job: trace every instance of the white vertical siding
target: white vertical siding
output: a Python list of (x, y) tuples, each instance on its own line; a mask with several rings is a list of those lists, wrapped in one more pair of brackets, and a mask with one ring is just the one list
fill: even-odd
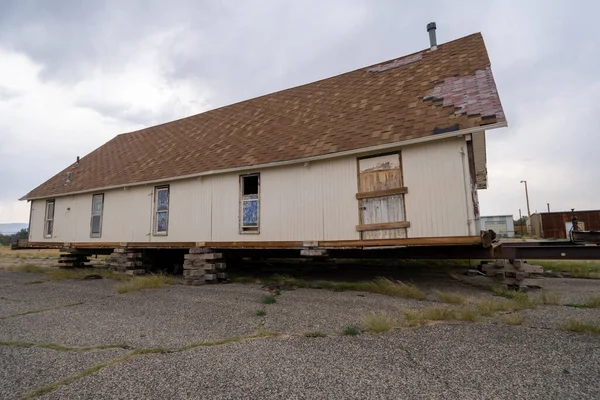
[[(355, 227), (359, 222), (358, 202), (355, 196), (358, 191), (357, 157), (350, 156), (341, 158), (275, 168), (248, 170), (247, 173), (260, 172), (260, 234), (239, 233), (239, 173), (220, 174), (185, 180), (170, 183), (169, 223), (167, 236), (152, 236), (154, 185), (140, 186), (105, 191), (101, 238), (90, 238), (90, 220), (92, 193), (56, 198), (55, 222), (53, 239), (43, 238), (45, 200), (36, 200), (32, 202), (31, 241), (82, 242), (253, 241), (355, 240), (361, 238)], [(406, 218), (410, 223), (408, 237), (451, 236), (469, 235), (467, 220), (473, 218), (470, 192), (465, 200), (465, 184), (469, 184), (465, 140), (456, 138), (406, 147), (401, 150), (404, 182), (408, 189), (405, 199)], [(460, 151), (462, 147), (465, 152), (464, 165)], [(471, 220), (472, 234), (475, 228)]]
[[(453, 138), (422, 144), (407, 147), (402, 150), (402, 158), (404, 181), (408, 189), (405, 199), (407, 219), (411, 224), (408, 233), (408, 237), (459, 236), (469, 235), (468, 222), (472, 225), (471, 234), (474, 235), (474, 224), (470, 199), (470, 185), (468, 181), (468, 169), (465, 140), (461, 138)], [(470, 215), (467, 214), (466, 202), (469, 202)], [(465, 165), (461, 153), (461, 147), (465, 154)], [(469, 194), (465, 199), (465, 183)]]
[(152, 241), (209, 241), (211, 237), (212, 218), (211, 215), (212, 201), (212, 178), (197, 178), (192, 180), (174, 182), (170, 186), (169, 197), (169, 207), (168, 236), (152, 236)]
[(293, 241), (335, 239), (357, 239), (356, 225), (358, 220), (358, 207), (355, 196), (357, 190), (356, 159), (352, 157), (342, 159), (261, 170), (252, 170), (247, 173), (260, 172), (260, 233), (239, 233), (239, 174), (216, 175), (210, 178), (213, 186), (212, 199), (212, 238), (207, 240), (220, 241)]

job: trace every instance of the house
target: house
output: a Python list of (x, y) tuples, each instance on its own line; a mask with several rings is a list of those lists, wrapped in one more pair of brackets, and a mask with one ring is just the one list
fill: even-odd
[(498, 237), (515, 237), (515, 229), (514, 222), (512, 214), (506, 215), (481, 216), (479, 220), (479, 225), (482, 230), (493, 230)]
[(22, 197), (31, 203), (29, 246), (97, 249), (122, 246), (137, 247), (243, 246), (250, 245), (292, 247), (309, 243), (314, 247), (326, 242), (329, 246), (371, 243), (385, 245), (440, 243), (480, 243), (477, 190), (487, 188), (485, 131), (507, 126), (482, 36), (478, 33), (395, 59), (304, 85), (273, 93), (153, 127), (119, 135), (71, 165)]
[(586, 231), (600, 231), (600, 210), (588, 210), (574, 211), (569, 211), (548, 212), (540, 213), (535, 213), (531, 215), (531, 228), (534, 236), (546, 239), (568, 239), (573, 225), (573, 216), (577, 217), (577, 223), (579, 230)]

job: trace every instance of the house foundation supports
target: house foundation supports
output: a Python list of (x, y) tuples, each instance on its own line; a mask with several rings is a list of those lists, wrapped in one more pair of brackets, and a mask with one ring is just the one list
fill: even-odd
[(146, 273), (146, 269), (144, 263), (142, 250), (129, 249), (121, 247), (119, 248), (115, 248), (108, 258), (107, 261), (112, 268), (116, 271), (125, 273), (131, 275), (141, 275)]
[(67, 269), (76, 268), (83, 268), (89, 265), (85, 264), (89, 261), (88, 257), (92, 254), (91, 253), (73, 248), (60, 248), (60, 259), (58, 260), (59, 268)]
[(521, 259), (510, 260), (500, 259), (494, 261), (488, 262), (481, 265), (481, 270), (487, 274), (485, 275), (492, 278), (503, 284), (523, 288), (531, 284), (530, 279), (526, 279), (534, 276), (543, 274), (543, 267), (536, 265), (532, 265)]
[(184, 275), (184, 285), (198, 286), (206, 283), (215, 283), (227, 280), (227, 275), (224, 271), (226, 266), (222, 253), (218, 253), (210, 248), (196, 247), (198, 248), (190, 248), (189, 254), (184, 255), (183, 273)]

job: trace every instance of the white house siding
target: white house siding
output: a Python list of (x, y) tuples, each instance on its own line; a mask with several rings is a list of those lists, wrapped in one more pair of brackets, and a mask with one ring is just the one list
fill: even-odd
[[(469, 172), (466, 153), (466, 144), (464, 138), (454, 138), (406, 147), (402, 152), (402, 159), (404, 183), (409, 190), (405, 197), (405, 202), (407, 219), (410, 223), (408, 230), (408, 237), (461, 236), (478, 235), (475, 231), (473, 208), (470, 193)], [(464, 165), (461, 150), (465, 152)], [(468, 195), (465, 199), (465, 184)], [(467, 214), (467, 207), (468, 203), (469, 214)]]
[(283, 167), (247, 171), (247, 173), (260, 172), (260, 234), (247, 233), (241, 234), (239, 230), (239, 173), (230, 173), (170, 182), (170, 197), (168, 235), (164, 236), (151, 235), (153, 213), (152, 196), (155, 185), (139, 186), (105, 191), (102, 233), (101, 238), (89, 238), (92, 193), (56, 198), (54, 231), (52, 238), (43, 238), (45, 200), (34, 200), (30, 241), (91, 242), (119, 242), (218, 241), (284, 241), (358, 239), (360, 235), (356, 231), (358, 215), (356, 161), (355, 157), (344, 158)]
[[(105, 195), (101, 238), (90, 238), (91, 193), (56, 198), (54, 230), (52, 238), (43, 238), (45, 200), (32, 201), (31, 241), (80, 242), (111, 242), (264, 241), (355, 240), (361, 238), (355, 227), (359, 224), (358, 202), (357, 161), (355, 156), (281, 167), (249, 170), (244, 173), (260, 172), (260, 234), (239, 232), (240, 173), (220, 174), (170, 182), (170, 195), (168, 236), (152, 236), (153, 201), (154, 185), (136, 186), (97, 192)], [(409, 188), (405, 197), (406, 219), (411, 223), (407, 237), (462, 236), (475, 234), (474, 221), (469, 221), (472, 229), (468, 230), (467, 219), (474, 219), (470, 193), (465, 200), (465, 184), (469, 184), (465, 139), (456, 138), (409, 146), (402, 149), (403, 184)], [(461, 148), (465, 151), (464, 172)]]

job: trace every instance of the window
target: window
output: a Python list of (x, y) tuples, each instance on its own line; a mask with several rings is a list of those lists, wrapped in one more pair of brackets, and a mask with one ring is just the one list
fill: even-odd
[(101, 237), (102, 226), (103, 204), (104, 194), (97, 194), (92, 196), (92, 201), (91, 220), (90, 237)]
[(162, 187), (155, 187), (155, 212), (154, 235), (167, 235), (168, 223), (169, 197), (169, 188), (167, 185)]
[(241, 202), (240, 207), (240, 212), (241, 216), (240, 221), (240, 233), (259, 233), (259, 174), (253, 174), (240, 177)]
[(46, 203), (45, 214), (44, 233), (44, 237), (51, 238), (53, 234), (53, 222), (54, 218), (55, 200), (47, 200)]

